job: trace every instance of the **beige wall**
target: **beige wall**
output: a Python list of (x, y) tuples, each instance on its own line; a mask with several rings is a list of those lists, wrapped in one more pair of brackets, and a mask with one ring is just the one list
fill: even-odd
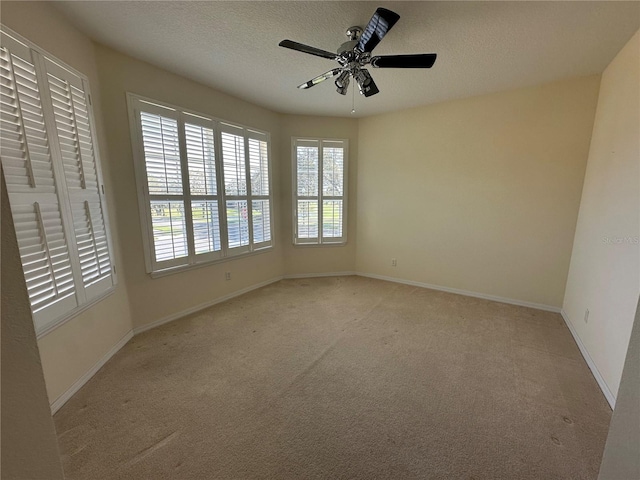
[(598, 479), (603, 480), (636, 479), (640, 478), (640, 302), (638, 302), (636, 313), (617, 398), (616, 405), (611, 422)]
[[(640, 289), (640, 248), (638, 242), (640, 229), (640, 31), (630, 41), (605, 70), (602, 77), (599, 97), (576, 231), (565, 300), (563, 308), (612, 394), (615, 398), (618, 389)], [(590, 310), (587, 324), (584, 319), (586, 309)]]
[[(50, 402), (54, 401), (81, 377), (130, 331), (132, 327), (124, 276), (120, 274), (115, 293), (42, 338), (38, 342)], [(97, 73), (93, 43), (84, 35), (78, 31), (54, 8), (45, 2), (11, 2), (3, 1), (1, 7), (2, 23), (89, 77), (94, 103), (94, 110), (106, 192), (117, 270), (121, 273), (123, 265), (119, 240), (119, 213), (114, 205), (117, 184), (103, 127), (100, 105), (100, 87)]]
[[(135, 327), (140, 327), (224, 296), (244, 288), (281, 276), (283, 272), (282, 246), (284, 241), (280, 234), (280, 145), (279, 138), (280, 116), (269, 111), (127, 56), (99, 44), (96, 48), (102, 89), (103, 113), (112, 161), (111, 167), (118, 181), (115, 185), (115, 207), (119, 214), (119, 236), (121, 244), (126, 246), (122, 253), (124, 272), (128, 285), (131, 311)], [(144, 256), (126, 98), (126, 92), (130, 92), (190, 109), (229, 121), (257, 128), (271, 133), (272, 140), (271, 147), (274, 200), (274, 227), (275, 248), (264, 253), (153, 279), (145, 271)], [(225, 272), (231, 272), (233, 280), (225, 281)]]
[[(281, 240), (284, 250), (285, 274), (289, 275), (355, 271), (356, 236), (357, 169), (358, 149), (358, 124), (356, 119), (348, 118), (319, 117), (292, 115), (283, 115), (281, 131), (282, 165), (282, 210), (281, 215), (283, 227)], [(303, 136), (321, 138), (340, 138), (349, 140), (348, 178), (347, 241), (346, 245), (325, 247), (293, 245), (293, 233), (292, 166), (292, 137), (305, 137)]]
[(2, 285), (1, 304), (1, 425), (1, 464), (2, 478), (9, 479), (57, 480), (63, 478), (56, 435), (50, 411), (25, 282), (20, 261), (17, 242), (3, 176), (2, 181), (1, 210), (2, 255), (1, 281)]
[[(592, 76), (512, 91), (455, 101), (361, 119), (359, 133), (357, 267), (359, 271), (556, 307), (562, 303), (598, 92), (599, 76)], [(391, 258), (397, 258), (397, 267), (391, 267)]]

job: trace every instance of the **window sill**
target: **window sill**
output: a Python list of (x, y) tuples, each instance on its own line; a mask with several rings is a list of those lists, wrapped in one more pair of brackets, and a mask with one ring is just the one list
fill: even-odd
[(309, 247), (319, 248), (326, 247), (343, 247), (347, 245), (347, 241), (343, 241), (345, 242), (325, 243), (293, 243), (293, 246), (297, 248), (298, 247), (306, 248)]
[(149, 275), (154, 279), (191, 270), (207, 267), (224, 263), (273, 251), (273, 246), (269, 246), (247, 253), (240, 254), (206, 262), (179, 266), (148, 272)]

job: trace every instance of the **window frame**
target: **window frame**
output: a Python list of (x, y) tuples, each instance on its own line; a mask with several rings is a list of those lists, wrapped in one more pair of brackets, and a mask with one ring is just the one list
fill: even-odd
[[(0, 23), (0, 33), (31, 52), (31, 58), (35, 69), (44, 123), (46, 130), (59, 211), (73, 273), (76, 305), (69, 308), (57, 302), (48, 307), (51, 311), (51, 318), (43, 319), (39, 317), (31, 310), (37, 340), (43, 337), (114, 293), (118, 284), (118, 276), (116, 266), (116, 258), (111, 233), (111, 227), (109, 219), (109, 207), (106, 197), (100, 150), (100, 141), (98, 137), (89, 77), (31, 41)], [(85, 100), (98, 187), (97, 196), (100, 204), (107, 248), (111, 267), (110, 272), (110, 282), (105, 282), (106, 277), (85, 286), (81, 272), (71, 199), (63, 166), (56, 122), (52, 104), (50, 87), (47, 75), (51, 73), (52, 68), (55, 73), (63, 73), (63, 79), (71, 85), (71, 79), (66, 78), (67, 73), (77, 78), (81, 84)], [(10, 206), (12, 196), (34, 195), (32, 193), (18, 194), (8, 192)], [(103, 284), (103, 288), (98, 288), (99, 283)]]
[[(325, 247), (346, 246), (348, 239), (348, 224), (349, 156), (349, 140), (345, 138), (333, 138), (302, 136), (294, 136), (291, 141), (292, 147), (292, 223), (292, 242), (295, 247)], [(298, 239), (298, 200), (303, 197), (298, 197), (297, 172), (297, 152), (298, 142), (318, 142), (318, 196), (308, 198), (317, 198), (318, 204), (318, 238)], [(342, 221), (342, 237), (323, 237), (323, 201), (325, 197), (322, 190), (323, 184), (323, 142), (342, 143), (343, 153), (343, 197), (328, 196), (328, 200), (341, 198), (343, 202)]]
[[(271, 251), (275, 244), (273, 205), (274, 200), (272, 172), (271, 137), (270, 133), (256, 128), (231, 122), (206, 114), (147, 97), (128, 91), (126, 96), (133, 156), (137, 195), (146, 272), (154, 278)], [(141, 103), (145, 105), (145, 112), (154, 113), (177, 120), (182, 181), (182, 195), (172, 195), (183, 200), (188, 253), (185, 257), (159, 262), (155, 260), (155, 253), (150, 203), (154, 196), (149, 193), (139, 107)], [(191, 193), (184, 127), (185, 123), (213, 129), (214, 139), (214, 157), (216, 173), (216, 194), (196, 195)], [(253, 212), (248, 215), (249, 240), (249, 246), (229, 248), (229, 243), (226, 205), (229, 200), (246, 199), (248, 211), (254, 197), (264, 197), (269, 203), (269, 218), (270, 240), (256, 244), (253, 240)], [(247, 195), (239, 196), (225, 195), (221, 134), (225, 131), (225, 126), (244, 130), (245, 163), (247, 179)], [(191, 214), (192, 209), (191, 201), (216, 199), (218, 206), (220, 241), (220, 251), (196, 254), (194, 248), (194, 233)], [(267, 145), (268, 188), (269, 196), (252, 196), (250, 178), (248, 144), (251, 135), (265, 141)]]

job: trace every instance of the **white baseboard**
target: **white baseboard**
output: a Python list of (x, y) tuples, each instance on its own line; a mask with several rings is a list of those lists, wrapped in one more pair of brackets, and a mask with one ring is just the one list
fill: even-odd
[(491, 295), (465, 290), (426, 283), (374, 274), (361, 272), (356, 272), (356, 275), (371, 278), (409, 285), (440, 291), (493, 301), (520, 306), (557, 313), (560, 313), (561, 309), (557, 307), (514, 299)]
[(615, 409), (616, 397), (613, 395), (590, 355), (586, 347), (579, 336), (576, 330), (565, 311), (562, 308), (561, 314), (575, 341), (583, 357), (590, 369), (594, 377), (611, 408)]
[(224, 296), (208, 301), (187, 309), (162, 318), (151, 323), (136, 327), (132, 330), (136, 336), (141, 333), (178, 319), (205, 309), (214, 305), (218, 304), (249, 292), (276, 282), (282, 280), (283, 276), (278, 276), (236, 291)]
[(133, 329), (131, 330), (121, 339), (100, 359), (83, 375), (78, 380), (72, 384), (70, 388), (53, 401), (50, 406), (53, 415), (78, 391), (120, 350), (134, 335)]
[(344, 276), (348, 276), (357, 275), (357, 272), (353, 271), (344, 271), (340, 272), (316, 273), (294, 274), (287, 274), (282, 277), (285, 279), (292, 279), (311, 278), (321, 277)]

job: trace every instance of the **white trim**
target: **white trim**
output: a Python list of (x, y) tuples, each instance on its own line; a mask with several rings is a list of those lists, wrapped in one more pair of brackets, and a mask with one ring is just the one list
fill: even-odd
[(53, 415), (76, 393), (114, 356), (134, 335), (133, 329), (131, 330), (121, 339), (100, 359), (84, 374), (72, 384), (70, 388), (68, 389), (51, 403), (50, 407)]
[(291, 243), (294, 248), (308, 249), (309, 248), (342, 247), (346, 246), (348, 242), (344, 241), (345, 242), (326, 242), (321, 244), (317, 243)]
[(586, 347), (582, 341), (564, 309), (561, 309), (561, 314), (575, 341), (585, 361), (589, 367), (594, 377), (606, 399), (612, 409), (615, 408), (616, 399), (598, 369), (595, 363), (591, 357)]
[(366, 277), (398, 283), (426, 288), (434, 290), (457, 294), (477, 298), (536, 309), (556, 313), (560, 313), (561, 309), (553, 306), (513, 299), (454, 288), (420, 282), (381, 275), (361, 272), (356, 272), (358, 276)]
[(133, 332), (135, 336), (141, 333), (154, 328), (173, 321), (215, 305), (252, 291), (282, 280), (283, 276), (278, 276), (267, 280), (247, 287), (210, 301), (205, 302), (190, 308), (170, 315), (153, 322), (134, 328)]
[(350, 276), (357, 275), (357, 272), (353, 271), (344, 271), (340, 272), (315, 273), (304, 274), (306, 273), (298, 274), (287, 274), (282, 277), (285, 279), (290, 279), (313, 278), (320, 277), (343, 276)]

